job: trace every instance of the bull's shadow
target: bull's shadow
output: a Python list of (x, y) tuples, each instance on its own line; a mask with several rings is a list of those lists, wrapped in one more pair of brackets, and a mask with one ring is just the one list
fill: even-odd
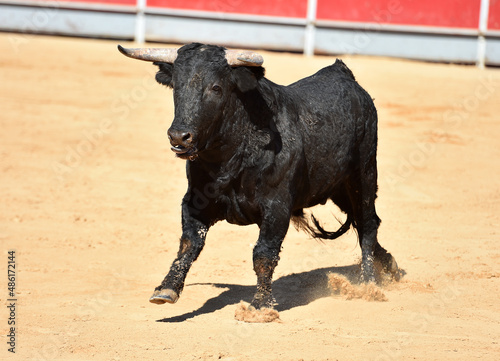
[[(306, 305), (317, 299), (330, 296), (331, 292), (328, 286), (328, 273), (337, 273), (345, 276), (353, 283), (358, 282), (359, 270), (359, 265), (352, 265), (350, 266), (322, 268), (305, 272), (284, 276), (279, 278), (273, 282), (273, 294), (278, 304), (275, 308), (279, 312), (291, 309), (295, 307)], [(206, 301), (204, 305), (198, 309), (181, 315), (165, 318), (157, 321), (160, 322), (181, 322), (200, 315), (214, 312), (230, 304), (238, 304), (241, 300), (250, 302), (256, 289), (256, 286), (229, 284), (198, 283), (185, 286), (188, 287), (194, 285), (211, 285), (220, 288), (225, 288), (226, 290), (217, 296)]]

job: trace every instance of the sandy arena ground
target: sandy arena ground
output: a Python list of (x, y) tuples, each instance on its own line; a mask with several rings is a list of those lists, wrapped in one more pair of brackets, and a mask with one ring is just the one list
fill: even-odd
[[(385, 303), (330, 293), (325, 281), (328, 272), (351, 275), (359, 261), (360, 251), (353, 231), (336, 241), (320, 243), (290, 227), (274, 279), (280, 322), (254, 324), (234, 320), (239, 301), (251, 301), (256, 280), (252, 268), (252, 247), (259, 229), (219, 223), (209, 232), (205, 249), (187, 277), (187, 284), (178, 304), (159, 306), (148, 302), (149, 295), (164, 277), (177, 251), (180, 232), (180, 202), (186, 187), (184, 162), (173, 157), (165, 133), (173, 117), (172, 91), (154, 83), (154, 66), (122, 57), (115, 48), (118, 42), (0, 34), (0, 153), (0, 188), (1, 304), (7, 305), (7, 251), (15, 248), (17, 261), (16, 354), (7, 351), (9, 310), (3, 305), (0, 320), (1, 360), (236, 360), (240, 361), (381, 360), (500, 360), (500, 118), (500, 70), (353, 56), (342, 57), (374, 99), (379, 111), (379, 185), (378, 212), (383, 221), (379, 234), (380, 243), (390, 250), (406, 273), (401, 282), (384, 285)], [(316, 57), (263, 52), (269, 79), (286, 85), (333, 62), (335, 57)], [(336, 209), (332, 204), (314, 210), (327, 227), (337, 228)]]

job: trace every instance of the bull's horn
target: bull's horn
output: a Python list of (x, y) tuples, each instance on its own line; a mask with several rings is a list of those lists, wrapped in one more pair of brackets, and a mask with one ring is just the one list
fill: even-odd
[[(126, 49), (119, 45), (118, 46), (118, 50), (123, 54), (128, 57), (141, 60), (153, 62), (158, 61), (162, 62), (173, 63), (177, 56), (177, 48), (132, 48)], [(263, 58), (261, 55), (251, 51), (233, 50), (226, 50), (226, 58), (229, 65), (234, 66), (261, 66), (263, 63)]]
[(263, 58), (260, 54), (250, 51), (230, 50), (226, 50), (226, 58), (229, 65), (234, 66), (261, 66), (263, 63)]
[(122, 47), (123, 46), (118, 45), (118, 50), (123, 54), (128, 57), (141, 60), (152, 62), (160, 62), (173, 63), (177, 56), (177, 48), (131, 48), (127, 49)]

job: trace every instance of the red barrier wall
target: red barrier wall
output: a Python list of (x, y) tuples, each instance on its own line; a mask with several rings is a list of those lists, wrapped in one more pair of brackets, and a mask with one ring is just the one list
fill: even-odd
[[(195, 40), (239, 46), (297, 51), (310, 55), (317, 53), (335, 54), (349, 52), (379, 56), (396, 56), (405, 58), (469, 63), (476, 62), (479, 66), (490, 65), (500, 65), (500, 0), (53, 0), (0, 0), (0, 30), (98, 37), (134, 39), (139, 42), (150, 41), (170, 41), (183, 43)], [(359, 30), (364, 27), (374, 36), (365, 42), (361, 41)], [(487, 15), (480, 10), (489, 1), (488, 18), (479, 16)], [(59, 9), (58, 16), (44, 9)], [(316, 14), (308, 14), (308, 9), (316, 8)], [(373, 24), (389, 25), (384, 29)], [(486, 34), (481, 33), (486, 27)], [(409, 42), (407, 47), (401, 45)], [(17, 1), (21, 6), (15, 6)]]
[(318, 0), (318, 4), (317, 19), (328, 20), (363, 22), (404, 25), (436, 26), (443, 27), (466, 28), (478, 28), (479, 22), (480, 0), (375, 0), (365, 1), (361, 0), (345, 1)]
[[(317, 20), (324, 20), (361, 23), (374, 23), (413, 26), (424, 26), (472, 29), (478, 29), (481, 0), (317, 0)], [(216, 0), (212, 1), (200, 0), (147, 0), (148, 7), (182, 10), (191, 10), (211, 12), (299, 18), (306, 19), (308, 0)], [(136, 6), (138, 0), (58, 0), (54, 2), (47, 2), (53, 7), (65, 3), (82, 4), (83, 8), (85, 3), (112, 5)], [(488, 24), (488, 30), (500, 31), (500, 0), (490, 0)], [(43, 4), (47, 0), (36, 0)]]
[(490, 30), (494, 30), (499, 31), (500, 29), (500, 0), (490, 0), (489, 18), (488, 23), (488, 29)]
[[(58, 0), (55, 4), (67, 2), (74, 3), (89, 3), (96, 4), (115, 5), (125, 5), (134, 6), (137, 4), (137, 0)], [(39, 0), (42, 1), (46, 1), (44, 0)]]
[(220, 12), (235, 13), (256, 15), (288, 17), (305, 18), (307, 10), (307, 0), (221, 0), (215, 1), (193, 0), (149, 0), (147, 4), (149, 6), (176, 9), (196, 10), (203, 11)]

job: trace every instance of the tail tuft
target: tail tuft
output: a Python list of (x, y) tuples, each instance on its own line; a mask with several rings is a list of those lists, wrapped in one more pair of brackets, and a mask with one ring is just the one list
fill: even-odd
[(337, 231), (328, 231), (323, 228), (317, 219), (313, 214), (310, 220), (306, 219), (306, 215), (301, 211), (300, 213), (296, 214), (292, 217), (295, 227), (299, 230), (303, 230), (313, 237), (316, 238), (332, 240), (337, 238), (341, 236), (347, 232), (350, 228), (353, 223), (352, 217), (348, 213), (348, 215), (346, 220)]

